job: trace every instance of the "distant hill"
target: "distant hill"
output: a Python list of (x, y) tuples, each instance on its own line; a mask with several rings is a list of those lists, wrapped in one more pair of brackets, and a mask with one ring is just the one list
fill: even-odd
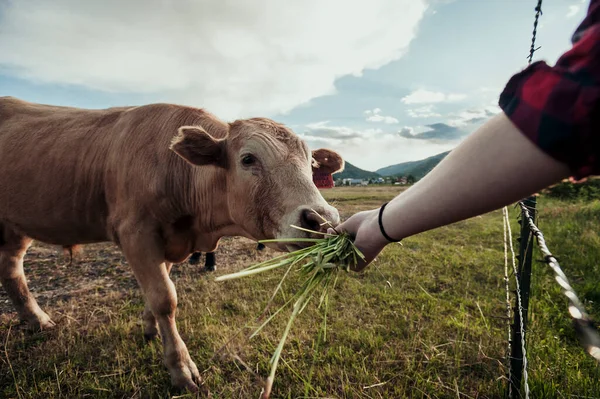
[(422, 178), (434, 168), (450, 151), (449, 151), (426, 158), (422, 160), (402, 163), (379, 169), (375, 172), (383, 176), (402, 176), (413, 175), (417, 180)]
[(413, 175), (417, 180), (420, 179), (432, 170), (450, 151), (438, 154), (422, 160), (402, 163), (386, 167), (379, 169), (375, 172), (367, 171), (359, 168), (346, 161), (344, 171), (333, 175), (334, 179), (341, 179), (348, 178), (363, 179), (376, 178), (384, 176), (402, 176)]
[(337, 173), (333, 175), (334, 179), (342, 179), (346, 178), (365, 179), (382, 177), (378, 173), (367, 171), (359, 168), (346, 161), (345, 164), (345, 168), (343, 172)]

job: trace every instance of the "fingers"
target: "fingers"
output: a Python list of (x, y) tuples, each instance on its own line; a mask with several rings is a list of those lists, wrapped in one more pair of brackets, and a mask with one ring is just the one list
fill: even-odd
[(352, 232), (348, 231), (353, 229), (349, 226), (349, 221), (351, 224), (351, 218), (336, 226), (334, 230), (334, 228), (328, 228), (327, 233), (330, 234), (334, 234), (349, 233), (352, 237), (355, 234), (350, 234)]
[(331, 234), (340, 233), (346, 233), (350, 235), (350, 236), (354, 238), (357, 232), (360, 227), (364, 212), (360, 212), (353, 215), (337, 226), (333, 229), (329, 229), (334, 233)]
[(365, 211), (354, 214), (342, 223), (334, 228), (329, 228), (327, 232), (328, 234), (344, 233), (350, 236), (354, 243), (363, 254), (366, 259), (357, 259), (357, 263), (351, 262), (350, 269), (355, 272), (362, 272), (373, 260), (382, 249), (380, 243), (374, 240), (374, 234), (372, 234), (372, 228), (373, 211)]

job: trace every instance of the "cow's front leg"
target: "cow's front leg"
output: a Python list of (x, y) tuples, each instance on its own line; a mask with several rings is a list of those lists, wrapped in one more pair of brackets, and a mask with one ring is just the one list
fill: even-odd
[(147, 305), (156, 319), (163, 343), (164, 362), (169, 371), (172, 383), (175, 387), (188, 389), (193, 392), (198, 391), (198, 385), (201, 381), (199, 371), (190, 357), (186, 346), (178, 333), (175, 318), (177, 303), (175, 287), (169, 276), (169, 266), (164, 260), (164, 252), (161, 248), (157, 239), (149, 239), (143, 236), (143, 230), (131, 234), (130, 236), (122, 235), (122, 245), (125, 255), (144, 294)]
[[(157, 336), (158, 332), (158, 325), (155, 317), (150, 307), (149, 301), (145, 300), (145, 307), (144, 312), (142, 317), (144, 325), (144, 337), (147, 342), (152, 341)], [(171, 263), (166, 263), (167, 270), (167, 274), (169, 274), (173, 264)]]
[(153, 314), (148, 301), (145, 301), (145, 306), (142, 318), (144, 326), (144, 337), (147, 342), (152, 341), (158, 334), (158, 325), (156, 319)]

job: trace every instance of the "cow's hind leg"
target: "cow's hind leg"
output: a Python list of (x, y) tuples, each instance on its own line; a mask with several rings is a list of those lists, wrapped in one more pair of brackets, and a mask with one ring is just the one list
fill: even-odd
[(194, 265), (199, 263), (202, 252), (194, 252), (190, 257), (188, 261), (189, 264)]
[(216, 261), (215, 252), (207, 252), (206, 254), (205, 263), (205, 267), (204, 265), (205, 270), (211, 272), (216, 270)]
[(26, 252), (33, 241), (29, 238), (20, 236), (7, 229), (3, 229), (2, 234), (2, 241), (0, 244), (0, 281), (16, 309), (22, 321), (28, 323), (29, 327), (35, 330), (48, 329), (56, 325), (45, 312), (41, 309), (28, 289), (23, 267), (23, 259)]
[(169, 371), (173, 385), (180, 388), (186, 388), (193, 392), (197, 392), (201, 380), (199, 372), (178, 332), (175, 320), (177, 304), (177, 298), (174, 284), (169, 277), (168, 265), (164, 260), (164, 249), (161, 249), (159, 237), (153, 237), (152, 231), (145, 233), (136, 226), (120, 234), (122, 247), (126, 257), (143, 292), (147, 303), (157, 322), (162, 340), (164, 362)]

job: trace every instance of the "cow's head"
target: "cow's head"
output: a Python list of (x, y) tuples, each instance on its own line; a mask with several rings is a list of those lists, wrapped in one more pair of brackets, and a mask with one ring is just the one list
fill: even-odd
[(313, 173), (317, 173), (332, 174), (343, 171), (345, 164), (340, 154), (334, 151), (327, 149), (317, 149), (312, 152), (313, 161), (312, 164), (312, 169)]
[[(312, 181), (312, 171), (326, 167), (338, 170), (343, 168), (343, 161), (340, 155), (330, 150), (318, 150), (311, 153), (305, 142), (283, 125), (266, 118), (252, 118), (229, 123), (229, 132), (226, 138), (216, 139), (199, 126), (182, 126), (171, 146), (172, 150), (187, 161), (195, 165), (213, 165), (225, 170), (229, 210), (235, 224), (244, 230), (245, 235), (256, 240), (274, 238), (305, 238), (311, 234), (291, 227), (294, 225), (308, 229), (325, 231), (327, 227), (313, 210), (335, 225), (339, 224), (339, 215), (337, 210), (326, 202)], [(280, 245), (278, 249), (287, 250), (298, 247), (295, 245)]]

